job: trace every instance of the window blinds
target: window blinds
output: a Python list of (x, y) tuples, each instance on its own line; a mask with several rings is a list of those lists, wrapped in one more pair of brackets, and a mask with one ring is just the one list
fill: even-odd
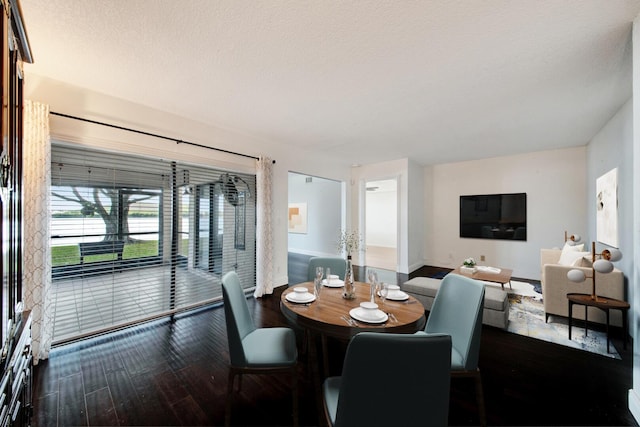
[(237, 271), (245, 288), (255, 287), (255, 249), (256, 217), (255, 176), (224, 171), (182, 162), (85, 149), (54, 143), (52, 147), (51, 218), (52, 271), (55, 310), (54, 325), (54, 344), (92, 335), (142, 321), (203, 305), (221, 299), (221, 277), (228, 271)]

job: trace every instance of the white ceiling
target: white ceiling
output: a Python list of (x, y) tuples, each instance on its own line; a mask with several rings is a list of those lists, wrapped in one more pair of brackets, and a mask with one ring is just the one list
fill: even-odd
[(263, 139), (329, 152), (358, 165), (407, 157), (423, 165), (585, 145), (631, 96), (631, 26), (640, 9), (640, 0), (344, 0), (121, 0), (99, 1), (75, 0), (20, 0), (35, 63), (25, 67), (28, 73), (41, 75)]

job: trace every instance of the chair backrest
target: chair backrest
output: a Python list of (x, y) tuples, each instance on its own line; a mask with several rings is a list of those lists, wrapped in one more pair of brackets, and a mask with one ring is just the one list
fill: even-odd
[(451, 338), (445, 335), (427, 335), (422, 332), (414, 334), (401, 334), (362, 332), (353, 337), (348, 346), (344, 362), (338, 399), (335, 426), (422, 426), (426, 425), (443, 426), (448, 425), (450, 382)]
[(344, 258), (336, 257), (313, 257), (309, 259), (308, 270), (308, 276), (307, 280), (312, 282), (315, 278), (315, 271), (316, 267), (329, 267), (331, 270), (331, 274), (338, 275), (340, 279), (344, 280), (345, 275), (346, 271), (346, 261)]
[(253, 332), (256, 328), (250, 314), (245, 295), (236, 272), (232, 271), (225, 274), (222, 279), (222, 285), (226, 325), (231, 364), (235, 366), (243, 366), (247, 364), (242, 341), (249, 333)]
[[(478, 365), (484, 302), (485, 285), (481, 282), (458, 274), (448, 274), (444, 278), (436, 295), (425, 326), (425, 333), (443, 333), (451, 336), (453, 351), (458, 353), (462, 367), (451, 366), (456, 369), (475, 370)], [(453, 361), (456, 365), (456, 355), (454, 354)]]

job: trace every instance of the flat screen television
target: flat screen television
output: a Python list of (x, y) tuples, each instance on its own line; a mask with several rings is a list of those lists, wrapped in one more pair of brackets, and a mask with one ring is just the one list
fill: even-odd
[(527, 241), (527, 230), (526, 226), (527, 210), (526, 193), (508, 193), (510, 194), (460, 195), (460, 237), (467, 238), (501, 239)]

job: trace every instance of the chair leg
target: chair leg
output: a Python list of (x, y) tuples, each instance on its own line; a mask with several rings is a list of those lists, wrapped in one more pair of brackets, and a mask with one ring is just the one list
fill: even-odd
[(476, 397), (479, 414), (480, 424), (482, 427), (486, 427), (487, 423), (486, 420), (486, 416), (484, 400), (482, 383), (481, 376), (479, 368), (475, 376)]
[(227, 393), (225, 413), (225, 426), (229, 427), (230, 425), (231, 407), (231, 403), (234, 385), (235, 373), (231, 367), (229, 371), (228, 382)]
[(291, 374), (292, 374), (292, 398), (293, 420), (293, 426), (296, 427), (299, 425), (298, 390), (298, 379), (297, 366), (293, 366)]

